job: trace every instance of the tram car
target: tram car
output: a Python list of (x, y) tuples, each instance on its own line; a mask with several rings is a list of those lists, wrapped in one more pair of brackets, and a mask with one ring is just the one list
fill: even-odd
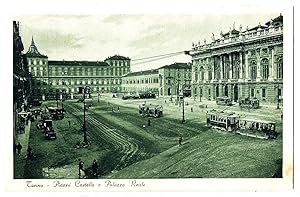
[(275, 122), (262, 120), (248, 119), (240, 119), (239, 124), (239, 129), (238, 133), (242, 135), (245, 135), (258, 138), (267, 139), (275, 139), (278, 135), (278, 134), (275, 129)]
[(260, 107), (259, 99), (255, 98), (240, 98), (239, 101), (239, 106), (242, 108), (251, 108), (256, 109)]
[(139, 114), (144, 117), (153, 117), (157, 118), (158, 117), (162, 117), (163, 115), (163, 107), (159, 105), (151, 105), (151, 104), (149, 105), (143, 104), (139, 106)]
[(212, 110), (210, 111), (208, 111), (206, 115), (207, 120), (206, 123), (208, 127), (213, 127), (228, 131), (233, 131), (237, 129), (238, 129), (239, 123), (239, 115), (235, 114), (234, 112), (228, 113), (222, 111)]
[(51, 116), (53, 120), (62, 120), (64, 117), (65, 110), (63, 108), (47, 107), (48, 111), (49, 111), (50, 115)]
[(232, 104), (232, 99), (229, 97), (225, 96), (223, 97), (217, 97), (216, 100), (216, 104), (219, 105), (231, 106)]
[(221, 111), (213, 110), (207, 112), (206, 117), (207, 119), (206, 124), (208, 127), (212, 127), (223, 130), (229, 131), (233, 131), (241, 135), (263, 139), (273, 139), (277, 138), (278, 134), (275, 127), (275, 122), (270, 121), (260, 120), (249, 119), (245, 118), (241, 119), (239, 115), (234, 113), (229, 113)]

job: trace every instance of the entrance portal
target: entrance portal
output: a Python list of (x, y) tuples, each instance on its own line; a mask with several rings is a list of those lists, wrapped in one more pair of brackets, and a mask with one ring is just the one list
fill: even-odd
[(216, 95), (216, 97), (219, 97), (219, 85), (216, 85), (215, 89)]
[(234, 95), (234, 102), (237, 102), (238, 100), (238, 85), (234, 85), (233, 89)]
[(225, 85), (224, 90), (224, 95), (228, 97), (228, 87), (229, 86)]

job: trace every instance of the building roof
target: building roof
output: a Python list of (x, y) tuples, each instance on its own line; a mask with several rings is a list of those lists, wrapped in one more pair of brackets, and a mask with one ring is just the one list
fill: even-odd
[(234, 29), (232, 30), (231, 30), (228, 32), (224, 34), (223, 33), (223, 37), (229, 36), (231, 32), (232, 36), (233, 35), (239, 34), (240, 32), (238, 30)]
[(53, 60), (49, 60), (48, 63), (48, 65), (53, 65), (70, 66), (109, 66), (109, 64), (105, 62), (101, 61), (67, 61), (63, 60), (61, 61), (57, 60), (59, 61)]
[(252, 30), (256, 31), (260, 28), (261, 29), (265, 29), (269, 27), (265, 26), (259, 24), (259, 25), (256, 26), (245, 31), (245, 32), (248, 31), (254, 31)]
[(123, 76), (123, 77), (138, 76), (145, 75), (158, 74), (158, 69), (151, 69), (153, 70), (149, 70), (134, 72), (128, 73), (128, 74)]
[(40, 53), (35, 45), (33, 37), (32, 38), (31, 44), (26, 54), (26, 57), (33, 58), (47, 58), (47, 56)]
[(190, 64), (186, 63), (172, 63), (174, 64), (166, 65), (164, 66), (159, 68), (159, 69), (163, 68), (174, 69), (191, 69), (192, 67)]
[(268, 21), (265, 25), (269, 26), (271, 24), (272, 22), (272, 24), (276, 22), (280, 22), (283, 23), (283, 16), (280, 14), (279, 16), (275, 18), (270, 21)]
[(130, 60), (130, 58), (118, 55), (113, 55), (115, 56), (111, 56), (105, 59), (105, 61), (108, 60)]

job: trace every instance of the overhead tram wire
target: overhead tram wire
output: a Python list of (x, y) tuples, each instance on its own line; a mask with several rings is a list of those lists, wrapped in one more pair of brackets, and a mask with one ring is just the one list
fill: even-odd
[(133, 63), (132, 65), (136, 65), (150, 62), (159, 60), (172, 57), (175, 56), (177, 56), (183, 54), (187, 54), (185, 55), (189, 54), (189, 51), (179, 51), (181, 52), (176, 52), (167, 54), (159, 55), (148, 57), (137, 59), (131, 60), (134, 61), (138, 61), (145, 60), (145, 61)]

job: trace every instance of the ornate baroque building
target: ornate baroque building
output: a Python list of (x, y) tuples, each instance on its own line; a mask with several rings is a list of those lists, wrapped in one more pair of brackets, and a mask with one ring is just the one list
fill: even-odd
[(26, 53), (29, 65), (29, 69), (33, 76), (32, 89), (32, 94), (36, 97), (46, 99), (50, 97), (54, 98), (57, 93), (72, 96), (77, 94), (80, 86), (89, 86), (92, 93), (103, 92), (121, 92), (121, 76), (130, 72), (130, 59), (122, 56), (116, 55), (106, 58), (105, 61), (64, 61), (48, 60), (47, 56), (41, 54), (38, 50), (33, 39), (27, 53)]
[(235, 101), (242, 97), (255, 97), (266, 102), (278, 102), (282, 99), (283, 87), (283, 16), (281, 15), (269, 21), (263, 25), (259, 24), (257, 27), (242, 29), (241, 25), (237, 31), (234, 27), (228, 33), (220, 33), (220, 38), (216, 39), (213, 33), (210, 44), (205, 39), (203, 44), (200, 43), (194, 44), (190, 53), (192, 60), (192, 96), (196, 98), (202, 97), (208, 99), (214, 100), (220, 96), (229, 96)]
[(128, 93), (134, 93), (145, 92), (150, 91), (159, 95), (159, 96), (163, 96), (178, 95), (181, 90), (189, 94), (191, 90), (191, 64), (187, 63), (175, 63), (170, 65), (166, 65), (157, 69), (130, 73), (122, 77), (122, 88), (123, 92)]

